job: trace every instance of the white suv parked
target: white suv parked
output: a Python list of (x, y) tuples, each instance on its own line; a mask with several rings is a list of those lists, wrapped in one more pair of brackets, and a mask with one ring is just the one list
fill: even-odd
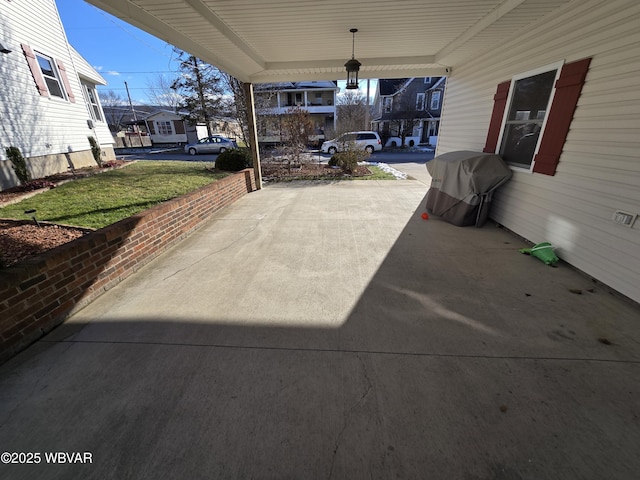
[(369, 153), (382, 150), (382, 143), (378, 133), (371, 131), (360, 131), (356, 132), (347, 132), (335, 139), (322, 142), (321, 151), (332, 155), (337, 152), (348, 150), (351, 145), (354, 145), (358, 148), (363, 149)]

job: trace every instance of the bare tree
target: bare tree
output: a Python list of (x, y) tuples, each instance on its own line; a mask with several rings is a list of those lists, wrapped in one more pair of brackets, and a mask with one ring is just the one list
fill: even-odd
[(178, 112), (182, 98), (173, 87), (178, 77), (175, 75), (157, 74), (156, 76), (148, 79), (147, 82), (147, 87), (149, 91), (147, 97), (152, 105), (157, 106), (165, 107), (175, 112)]
[(130, 111), (131, 111), (126, 99), (112, 90), (108, 90), (105, 92), (99, 92), (100, 101), (105, 114), (105, 118), (111, 132), (116, 133), (120, 131), (124, 126), (124, 121)]
[(396, 132), (396, 135), (390, 135), (400, 137), (400, 147), (406, 147), (405, 142), (407, 136), (411, 136), (415, 127), (418, 126), (425, 112), (417, 110), (415, 97), (411, 95), (405, 90), (400, 90), (394, 98), (393, 110), (389, 117), (389, 129), (390, 133)]
[(221, 71), (222, 75), (222, 81), (228, 94), (226, 108), (237, 121), (240, 127), (244, 144), (251, 148), (251, 137), (249, 134), (249, 117), (248, 100), (246, 96), (243, 82), (242, 82), (231, 75)]
[(358, 91), (349, 90), (337, 98), (337, 111), (338, 115), (337, 122), (337, 134), (352, 131), (365, 130), (369, 128), (365, 124), (367, 117), (367, 111), (366, 98)]
[[(222, 72), (223, 83), (227, 92), (227, 109), (230, 113), (238, 122), (241, 128), (244, 143), (251, 148), (251, 137), (249, 134), (249, 118), (248, 101), (243, 82), (228, 74)], [(274, 122), (274, 117), (270, 112), (272, 109), (272, 100), (277, 93), (272, 91), (261, 89), (258, 94), (254, 94), (254, 107), (256, 118), (256, 123), (255, 127), (257, 132), (261, 132), (267, 130), (267, 123)]]
[(297, 107), (291, 107), (281, 119), (283, 144), (287, 155), (289, 172), (290, 172), (292, 163), (301, 163), (300, 158), (301, 153), (306, 149), (309, 143), (309, 137), (314, 133), (314, 125), (309, 112), (303, 108)]

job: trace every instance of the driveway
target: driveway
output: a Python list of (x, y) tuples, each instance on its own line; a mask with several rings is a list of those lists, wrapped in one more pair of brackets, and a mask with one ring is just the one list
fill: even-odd
[(421, 220), (427, 186), (418, 180), (274, 184), (250, 194), (214, 216), (208, 224), (75, 315), (68, 322), (0, 368), (0, 444), (6, 452), (89, 452), (92, 463), (0, 465), (0, 479), (244, 478), (369, 479), (404, 478), (461, 479), (633, 479), (640, 470), (640, 309), (563, 265), (554, 269), (517, 251), (525, 243), (491, 223), (480, 229), (456, 227), (436, 219)]

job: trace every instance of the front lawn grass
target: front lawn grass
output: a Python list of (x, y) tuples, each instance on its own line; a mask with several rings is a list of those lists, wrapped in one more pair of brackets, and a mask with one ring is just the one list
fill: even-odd
[(373, 174), (365, 177), (356, 177), (356, 179), (369, 180), (395, 180), (396, 178), (394, 175), (381, 169), (380, 167), (369, 165), (371, 166), (367, 166), (372, 173)]
[(228, 173), (215, 173), (210, 170), (211, 163), (199, 162), (156, 161), (139, 161), (125, 167), (67, 183), (19, 202), (0, 209), (0, 218), (27, 219), (32, 215), (25, 215), (25, 210), (35, 209), (38, 220), (61, 224), (93, 228), (101, 228), (138, 213), (166, 201), (194, 190), (224, 177)]

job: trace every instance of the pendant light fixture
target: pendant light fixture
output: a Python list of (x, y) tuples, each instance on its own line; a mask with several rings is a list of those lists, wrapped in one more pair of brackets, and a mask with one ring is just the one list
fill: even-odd
[(347, 82), (346, 89), (358, 89), (358, 72), (361, 65), (359, 61), (355, 59), (355, 34), (359, 29), (353, 28), (349, 30), (352, 34), (352, 56), (350, 60), (345, 63), (347, 74)]

